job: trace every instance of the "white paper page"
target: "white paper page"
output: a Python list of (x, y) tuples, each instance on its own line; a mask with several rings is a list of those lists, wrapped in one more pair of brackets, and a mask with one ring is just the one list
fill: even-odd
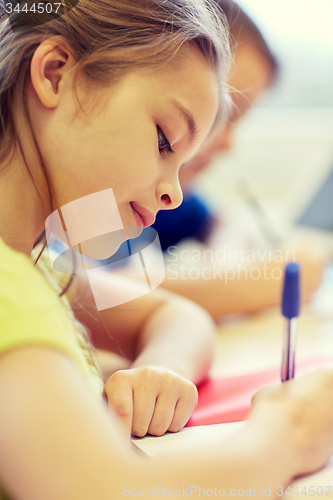
[[(213, 425), (189, 427), (183, 429), (177, 433), (167, 433), (160, 437), (147, 436), (143, 438), (132, 438), (133, 442), (149, 457), (155, 457), (170, 454), (176, 454), (183, 451), (195, 450), (196, 448), (214, 444), (217, 440), (220, 443), (228, 439), (241, 430), (247, 422), (237, 422), (235, 423), (217, 424)], [(281, 498), (285, 500), (298, 498), (302, 500), (308, 500), (308, 497), (313, 498), (333, 498), (333, 455), (326, 467), (315, 473), (295, 480), (288, 491)]]
[(135, 444), (145, 453), (152, 458), (160, 455), (173, 454), (182, 451), (186, 451), (207, 445), (208, 443), (212, 444), (218, 436), (219, 443), (223, 439), (227, 439), (240, 430), (244, 426), (246, 422), (237, 422), (235, 423), (219, 424), (211, 425), (190, 427), (181, 429), (178, 433), (167, 433), (160, 437), (148, 436), (141, 438), (132, 438)]

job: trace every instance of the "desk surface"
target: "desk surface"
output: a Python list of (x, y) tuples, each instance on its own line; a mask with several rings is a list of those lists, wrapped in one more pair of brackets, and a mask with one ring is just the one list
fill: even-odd
[[(212, 376), (231, 376), (273, 368), (280, 365), (282, 354), (282, 336), (284, 329), (284, 320), (278, 307), (260, 313), (248, 316), (238, 316), (226, 317), (220, 322), (217, 343), (217, 349), (215, 361), (211, 370)], [(333, 356), (333, 293), (331, 307), (321, 310), (316, 299), (310, 305), (303, 307), (299, 318), (296, 349), (296, 360), (301, 361), (312, 357), (323, 356)]]

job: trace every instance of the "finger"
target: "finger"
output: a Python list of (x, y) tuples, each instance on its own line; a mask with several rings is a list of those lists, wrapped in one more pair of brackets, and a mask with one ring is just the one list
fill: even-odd
[(133, 411), (132, 430), (132, 434), (138, 437), (142, 437), (146, 435), (148, 431), (149, 426), (154, 413), (156, 401), (156, 397), (155, 392), (151, 390), (147, 390), (147, 387), (141, 386), (135, 388), (133, 395)]
[(104, 391), (107, 397), (108, 401), (108, 405), (111, 410), (118, 416), (125, 431), (127, 435), (131, 434), (133, 415), (133, 394), (131, 386), (127, 383), (123, 383), (115, 384), (111, 383), (106, 385)]
[(288, 381), (283, 384), (278, 386), (265, 386), (260, 388), (257, 392), (252, 395), (251, 400), (251, 406), (252, 406), (268, 398), (278, 398), (281, 392), (282, 393), (284, 388), (285, 389), (286, 389), (288, 385)]
[(148, 429), (148, 433), (155, 436), (160, 436), (164, 434), (168, 429), (173, 419), (174, 414), (177, 403), (177, 398), (172, 398), (166, 394), (162, 394), (157, 398), (153, 415)]
[(198, 399), (198, 395), (195, 386), (193, 391), (185, 397), (183, 397), (177, 402), (174, 413), (173, 418), (167, 430), (170, 432), (177, 432), (184, 427), (190, 418), (193, 412), (197, 405)]

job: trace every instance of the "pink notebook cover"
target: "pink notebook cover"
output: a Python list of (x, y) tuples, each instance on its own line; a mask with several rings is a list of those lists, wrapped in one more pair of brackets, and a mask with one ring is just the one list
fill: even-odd
[[(185, 427), (193, 426), (206, 425), (239, 421), (246, 420), (251, 406), (251, 398), (260, 388), (266, 385), (275, 385), (281, 383), (280, 376), (280, 367), (270, 370), (233, 377), (217, 378), (210, 378), (201, 384), (198, 388), (198, 392), (199, 396), (198, 405), (189, 421)], [(324, 366), (329, 366), (333, 367), (333, 357), (317, 357), (296, 364), (295, 371), (295, 378), (304, 375)]]

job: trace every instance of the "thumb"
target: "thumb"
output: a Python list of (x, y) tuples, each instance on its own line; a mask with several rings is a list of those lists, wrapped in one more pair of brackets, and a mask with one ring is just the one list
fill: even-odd
[(127, 436), (130, 436), (131, 434), (133, 415), (133, 394), (131, 386), (129, 384), (125, 384), (121, 386), (123, 387), (118, 387), (117, 390), (109, 388), (104, 389), (108, 402), (108, 406), (113, 414), (116, 413)]

